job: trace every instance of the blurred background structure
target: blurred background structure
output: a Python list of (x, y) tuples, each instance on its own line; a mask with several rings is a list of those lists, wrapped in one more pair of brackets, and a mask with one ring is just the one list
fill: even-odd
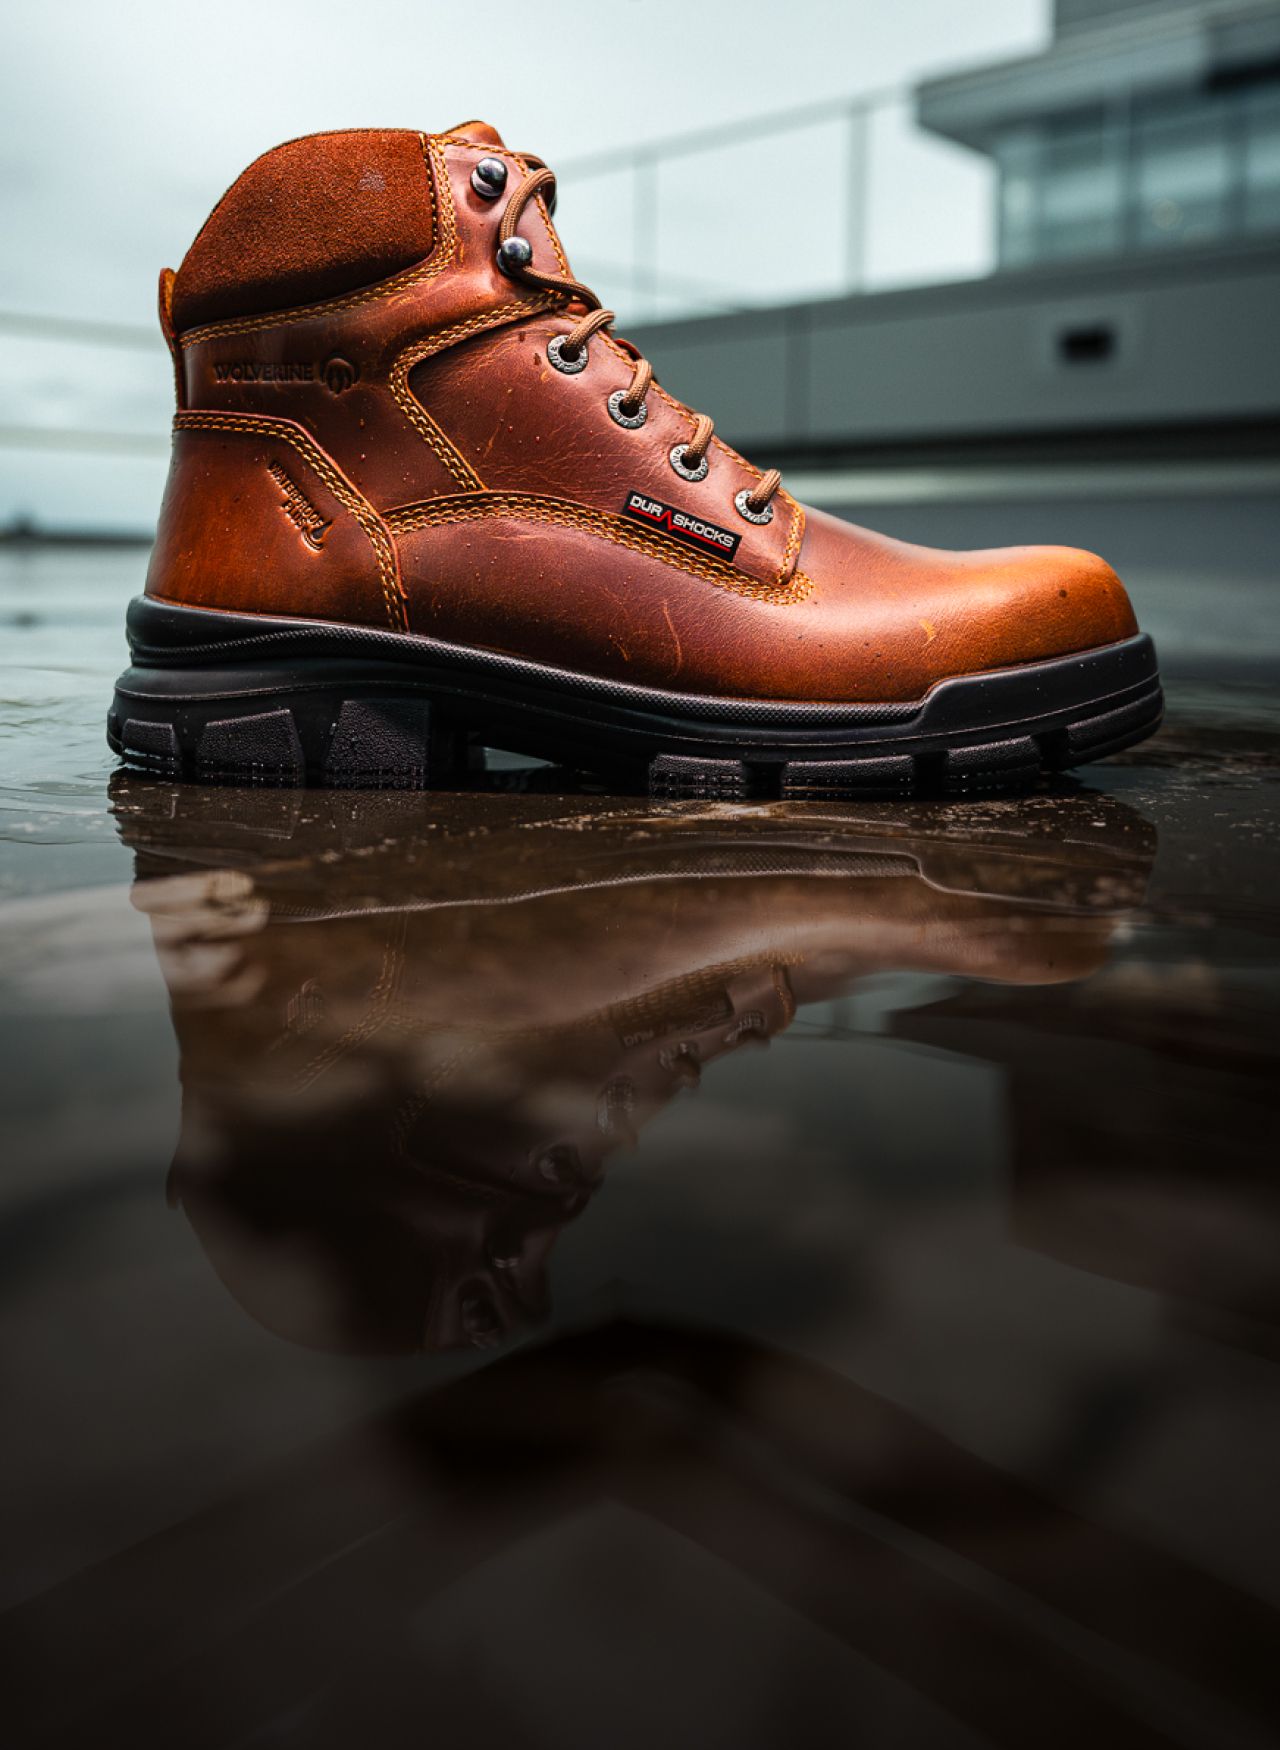
[(844, 124), (861, 191), (846, 213), (850, 289), (843, 296), (810, 301), (771, 299), (768, 312), (669, 322), (643, 333), (643, 345), (695, 404), (717, 407), (742, 442), (780, 458), (825, 460), (908, 444), (971, 454), (975, 441), (1080, 451), (1122, 434), (1129, 454), (1273, 452), (1280, 400), (1280, 8), (1271, 0), (1121, 0), (1057, 0), (1053, 44), (1038, 55), (924, 81), (913, 94), (919, 128), (958, 144), (990, 165), (990, 257), (962, 280), (887, 291), (874, 248), (875, 125), (883, 100), (851, 110)]
[[(796, 495), (901, 537), (954, 548), (1049, 540), (1105, 551), (1126, 577), (1172, 671), (1250, 672), (1280, 649), (1275, 584), (1280, 528), (1280, 7), (1272, 0), (1055, 0), (1052, 39), (1040, 52), (919, 81), (909, 99), (918, 141), (944, 140), (984, 170), (985, 227), (969, 212), (969, 237), (985, 239), (962, 261), (953, 236), (934, 273), (879, 221), (887, 203), (927, 228), (926, 183), (954, 191), (949, 159), (907, 166), (884, 149), (885, 118), (901, 100), (881, 97), (851, 108), (842, 121), (846, 175), (843, 292), (752, 298), (755, 308), (675, 315), (631, 330), (663, 378), (693, 405), (715, 409), (722, 429), (745, 452), (784, 467)], [(789, 175), (819, 175), (841, 155), (810, 157), (774, 137)]]
[[(54, 532), (147, 539), (164, 477), (170, 395), (168, 365), (150, 311), (155, 270), (177, 261), (225, 182), (259, 151), (299, 131), (379, 121), (438, 128), (478, 112), (555, 165), (561, 180), (560, 223), (577, 272), (595, 285), (670, 388), (761, 464), (778, 463), (799, 495), (905, 536), (957, 545), (1044, 538), (1106, 548), (1133, 575), (1159, 571), (1172, 618), (1221, 563), (1268, 592), (1274, 575), (1280, 458), (1280, 2), (1267, 0), (998, 0), (980, 13), (926, 0), (899, 9), (790, 7), (787, 62), (774, 64), (749, 13), (716, 6), (624, 6), (614, 26), (589, 33), (554, 7), (536, 41), (507, 49), (502, 0), (483, 53), (468, 35), (441, 53), (443, 14), (376, 0), (359, 41), (342, 48), (343, 11), (319, 12), (333, 55), (289, 56), (317, 23), (317, 9), (225, 4), (226, 41), (254, 50), (215, 69), (190, 61), (187, 21), (146, 3), (126, 30), (75, 4), (22, 24), (26, 39), (7, 63), (3, 181), (16, 248), (0, 273), (0, 526), (11, 543)], [(1229, 647), (1256, 615), (1249, 587), (1205, 635)], [(628, 103), (618, 102), (617, 57), (626, 42)]]
[(1280, 20), (1273, 5), (1210, 0), (1191, 6), (1160, 0), (1056, 0), (1054, 47), (1029, 60), (928, 82), (918, 92), (921, 125), (991, 156), (999, 170), (999, 260), (1002, 267), (1188, 244), (1218, 244), (1276, 232), (1280, 225)]

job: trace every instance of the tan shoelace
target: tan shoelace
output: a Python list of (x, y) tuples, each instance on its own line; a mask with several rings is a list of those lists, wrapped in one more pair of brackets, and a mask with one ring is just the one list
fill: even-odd
[[(602, 307), (599, 298), (586, 286), (566, 276), (546, 274), (528, 265), (515, 265), (509, 269), (530, 284), (546, 290), (564, 294), (569, 302), (584, 304), (587, 311), (563, 339), (559, 356), (570, 364), (576, 361), (593, 336), (614, 323), (616, 313)], [(526, 157), (525, 162), (536, 168), (508, 199), (500, 224), (498, 238), (500, 246), (516, 235), (519, 222), (530, 203), (540, 195), (554, 196), (556, 174), (536, 159)], [(619, 406), (629, 418), (641, 414), (654, 377), (652, 366), (636, 353), (634, 375)], [(693, 435), (683, 448), (682, 467), (689, 472), (701, 468), (714, 432), (713, 420), (704, 415), (697, 415)], [(746, 510), (756, 517), (762, 514), (780, 487), (782, 477), (777, 469), (769, 469), (742, 501)]]

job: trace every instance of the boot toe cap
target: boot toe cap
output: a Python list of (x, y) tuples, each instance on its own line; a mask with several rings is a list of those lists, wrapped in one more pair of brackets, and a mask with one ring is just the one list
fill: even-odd
[(1064, 546), (1024, 546), (955, 552), (916, 546), (838, 521), (820, 512), (811, 514), (801, 564), (815, 580), (818, 607), (833, 614), (849, 636), (856, 685), (872, 698), (915, 698), (940, 680), (1087, 652), (1131, 637), (1139, 630), (1128, 595), (1112, 566), (1093, 552)]
[(1083, 549), (1047, 546), (1008, 550), (1001, 554), (1006, 572), (1006, 610), (1016, 614), (1020, 630), (1038, 646), (1035, 655), (1045, 657), (1068, 654), (1123, 640), (1139, 630), (1127, 590), (1112, 567), (1098, 555)]
[(928, 684), (960, 674), (970, 674), (1075, 655), (1120, 642), (1139, 630), (1126, 589), (1109, 563), (1084, 549), (1044, 546), (1004, 549), (955, 556), (962, 562), (945, 596), (951, 612), (939, 617), (940, 636), (925, 653), (927, 669), (919, 678)]

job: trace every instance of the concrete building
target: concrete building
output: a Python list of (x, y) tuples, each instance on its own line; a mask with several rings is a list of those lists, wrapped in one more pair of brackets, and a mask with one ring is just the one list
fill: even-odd
[(1040, 56), (929, 81), (916, 92), (919, 125), (991, 158), (997, 169), (998, 265), (987, 278), (653, 324), (634, 334), (672, 388), (692, 405), (716, 409), (725, 434), (755, 455), (795, 467), (992, 458), (1276, 456), (1280, 432), (1280, 7), (1272, 0), (1209, 0), (1189, 5), (1149, 0), (1057, 0), (1054, 43)]
[(1054, 45), (1044, 55), (924, 83), (917, 92), (917, 116), (922, 127), (990, 156), (999, 171), (998, 254), (1001, 267), (1249, 241), (1280, 231), (1280, 9), (1273, 0), (1056, 0)]

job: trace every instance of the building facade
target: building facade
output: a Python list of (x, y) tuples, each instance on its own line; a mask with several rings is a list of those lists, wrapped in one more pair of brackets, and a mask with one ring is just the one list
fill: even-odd
[(998, 260), (1001, 267), (1247, 241), (1280, 233), (1280, 6), (1273, 0), (1057, 0), (1054, 44), (1042, 55), (927, 82), (917, 90), (917, 116), (922, 127), (990, 156), (998, 172)]

